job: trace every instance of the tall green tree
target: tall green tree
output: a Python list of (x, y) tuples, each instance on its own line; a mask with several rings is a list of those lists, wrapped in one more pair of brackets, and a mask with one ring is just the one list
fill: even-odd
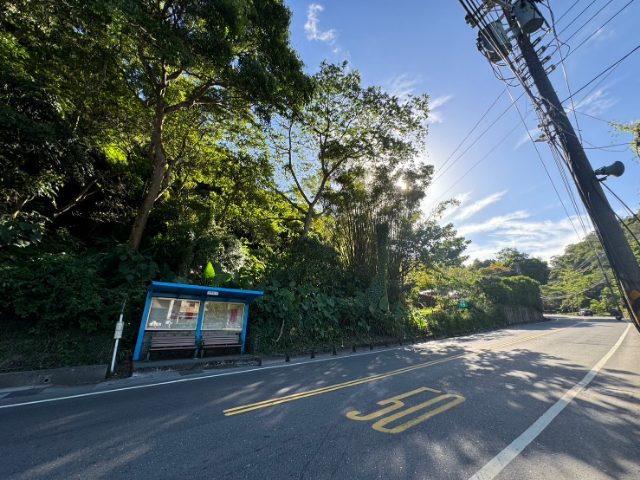
[(391, 168), (414, 157), (421, 150), (427, 132), (428, 96), (424, 95), (403, 101), (383, 91), (378, 87), (363, 87), (359, 72), (349, 70), (346, 62), (340, 65), (323, 63), (314, 78), (315, 90), (311, 102), (301, 111), (289, 110), (275, 118), (272, 134), (273, 155), (282, 166), (282, 172), (280, 193), (300, 214), (304, 226), (301, 238), (306, 238), (309, 234), (313, 220), (325, 214), (330, 206), (332, 193), (337, 187), (344, 188), (369, 168), (383, 164)]
[(299, 103), (309, 91), (309, 83), (302, 71), (302, 63), (289, 43), (289, 27), (291, 12), (278, 0), (201, 1), (189, 0), (166, 1), (152, 0), (142, 1), (120, 0), (105, 5), (105, 15), (111, 18), (114, 34), (113, 53), (123, 78), (133, 95), (153, 116), (152, 129), (148, 132), (150, 175), (146, 191), (129, 236), (129, 244), (134, 250), (139, 247), (151, 211), (165, 184), (169, 183), (170, 163), (178, 160), (167, 157), (165, 124), (168, 118), (183, 110), (194, 109), (211, 123), (227, 113), (243, 111), (250, 122), (250, 108), (255, 107), (263, 113), (278, 105)]

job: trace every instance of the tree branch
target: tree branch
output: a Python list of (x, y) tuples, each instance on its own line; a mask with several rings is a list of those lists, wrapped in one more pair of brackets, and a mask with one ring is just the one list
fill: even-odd
[(290, 199), (286, 194), (277, 189), (273, 190), (278, 194), (291, 205), (291, 206), (302, 214), (306, 216), (307, 212), (301, 207)]
[(90, 195), (97, 192), (99, 190), (89, 191), (96, 183), (98, 179), (93, 179), (90, 183), (86, 185), (76, 197), (70, 202), (64, 206), (58, 209), (53, 213), (53, 217), (56, 218), (63, 213), (67, 211), (85, 199)]
[(293, 126), (291, 121), (288, 126), (288, 146), (287, 150), (288, 160), (288, 168), (291, 174), (298, 189), (305, 201), (308, 205), (312, 205), (312, 202), (308, 198), (296, 176), (295, 172), (293, 168), (292, 153), (292, 136), (291, 132)]
[(198, 100), (208, 92), (215, 84), (213, 80), (209, 80), (199, 89), (194, 93), (191, 99), (181, 102), (165, 108), (165, 114), (170, 114), (181, 109), (186, 108), (190, 108), (196, 104)]

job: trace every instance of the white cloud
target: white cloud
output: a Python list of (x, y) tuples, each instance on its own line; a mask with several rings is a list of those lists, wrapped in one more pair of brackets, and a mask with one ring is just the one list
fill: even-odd
[(444, 95), (436, 98), (430, 101), (429, 105), (430, 109), (435, 109), (441, 106), (450, 100), (453, 96), (452, 94), (447, 94), (449, 95)]
[(464, 236), (476, 233), (487, 232), (503, 229), (509, 225), (511, 221), (521, 219), (527, 218), (530, 216), (528, 212), (524, 210), (502, 216), (498, 216), (479, 224), (473, 224), (465, 225), (457, 229), (459, 235)]
[(514, 150), (518, 149), (520, 147), (531, 140), (531, 138), (535, 141), (539, 136), (541, 132), (540, 128), (535, 128), (531, 130), (528, 130), (528, 133), (523, 136), (519, 141), (514, 148)]
[(421, 81), (419, 77), (412, 77), (408, 74), (404, 74), (390, 78), (385, 83), (386, 89), (390, 95), (403, 99), (413, 93), (415, 85), (419, 84)]
[(488, 206), (499, 201), (507, 192), (507, 190), (500, 192), (496, 193), (477, 201), (470, 205), (461, 209), (460, 213), (454, 218), (457, 220), (463, 220), (467, 219), (471, 217)]
[(429, 101), (429, 107), (430, 111), (429, 114), (428, 123), (442, 123), (443, 119), (442, 113), (435, 110), (440, 107), (450, 100), (454, 96), (450, 94), (437, 97)]
[(456, 206), (454, 205), (449, 207), (444, 213), (441, 218), (441, 220), (445, 218), (450, 216), (461, 208), (471, 196), (472, 192), (466, 192), (456, 195), (454, 198), (460, 202), (460, 205)]
[(608, 39), (613, 37), (615, 34), (615, 30), (611, 28), (610, 29), (603, 27), (601, 27), (594, 35), (589, 41), (595, 41), (600, 42)]
[(597, 90), (587, 97), (583, 99), (575, 105), (575, 109), (580, 112), (595, 116), (601, 115), (618, 103), (619, 100), (610, 96), (605, 87)]
[[(525, 221), (529, 216), (526, 212), (522, 211), (508, 215), (496, 217), (482, 224), (459, 228), (458, 233), (473, 241), (465, 253), (472, 260), (476, 258), (482, 259), (495, 258), (495, 253), (504, 248), (516, 248), (521, 251), (548, 261), (551, 257), (563, 253), (567, 245), (579, 241), (569, 219), (565, 218), (558, 221)], [(482, 241), (476, 243), (472, 237), (477, 233), (488, 233)], [(573, 223), (577, 222), (576, 217), (572, 217)]]
[(337, 37), (335, 32), (333, 29), (324, 31), (320, 30), (319, 23), (318, 13), (323, 11), (324, 7), (318, 4), (313, 3), (309, 5), (307, 16), (307, 21), (304, 27), (308, 40), (318, 40), (327, 43), (332, 46), (335, 42)]

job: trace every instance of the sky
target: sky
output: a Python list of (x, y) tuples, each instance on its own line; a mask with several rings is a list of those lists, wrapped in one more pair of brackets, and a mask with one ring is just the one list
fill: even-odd
[[(316, 2), (288, 0), (287, 4), (292, 11), (291, 42), (311, 73), (316, 72), (322, 60), (337, 63), (347, 60), (351, 68), (359, 71), (366, 86), (377, 85), (398, 96), (427, 93), (430, 98), (429, 136), (421, 161), (434, 165), (437, 172), (423, 205), (426, 214), (439, 202), (453, 198), (462, 202), (458, 208), (448, 210), (443, 223), (452, 222), (460, 235), (472, 241), (466, 253), (473, 259), (493, 258), (498, 250), (509, 246), (547, 260), (583, 238), (584, 232), (547, 144), (530, 142), (539, 137), (538, 122), (525, 95), (517, 103), (527, 127), (513, 107), (491, 126), (511, 103), (502, 81), (496, 79), (488, 62), (476, 47), (477, 31), (465, 23), (463, 7), (455, 0), (442, 1), (322, 0)], [(640, 44), (638, 25), (640, 2), (623, 0), (549, 0), (559, 39), (575, 50), (565, 61), (566, 79), (561, 65), (549, 76), (561, 100), (570, 97), (568, 87), (575, 92)], [(610, 177), (606, 183), (634, 212), (640, 207), (640, 165), (627, 147), (617, 145), (631, 140), (631, 134), (616, 136), (607, 121), (626, 122), (640, 117), (640, 49), (621, 63), (598, 85), (606, 73), (574, 96), (574, 106), (584, 146), (594, 169), (620, 160), (625, 164), (626, 172), (621, 178)], [(609, 194), (611, 206), (622, 217), (627, 210)], [(522, 87), (509, 89), (516, 100), (523, 92)], [(551, 15), (542, 7), (543, 16), (551, 23)], [(548, 65), (560, 61), (556, 53)], [(576, 49), (591, 34), (592, 38)]]

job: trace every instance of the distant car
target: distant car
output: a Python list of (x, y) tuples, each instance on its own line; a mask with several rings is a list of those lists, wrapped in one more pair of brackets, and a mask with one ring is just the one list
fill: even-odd
[(580, 316), (593, 316), (593, 314), (591, 310), (586, 309), (584, 310), (580, 310), (578, 314)]

